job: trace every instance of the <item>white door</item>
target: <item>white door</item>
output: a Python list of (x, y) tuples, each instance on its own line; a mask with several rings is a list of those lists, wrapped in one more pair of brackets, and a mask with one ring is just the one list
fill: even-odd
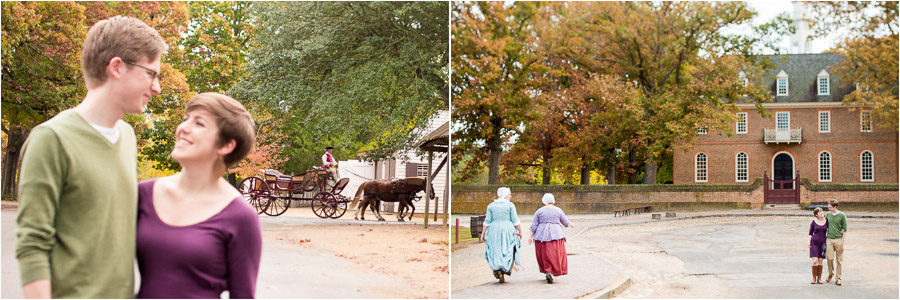
[(776, 112), (776, 140), (790, 140), (790, 112)]

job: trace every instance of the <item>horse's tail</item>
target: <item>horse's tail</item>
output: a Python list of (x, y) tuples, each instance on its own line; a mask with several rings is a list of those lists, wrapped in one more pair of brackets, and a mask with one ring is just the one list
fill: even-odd
[(360, 197), (363, 191), (365, 186), (368, 182), (364, 182), (364, 183), (360, 185), (352, 201), (349, 205), (349, 206), (353, 208), (354, 211), (358, 210), (357, 206), (361, 198)]

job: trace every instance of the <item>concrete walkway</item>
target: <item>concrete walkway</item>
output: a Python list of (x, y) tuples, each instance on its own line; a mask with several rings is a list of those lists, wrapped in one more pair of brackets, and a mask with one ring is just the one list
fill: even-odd
[[(618, 217), (610, 215), (576, 215), (566, 216), (578, 227), (567, 230), (570, 274), (556, 278), (553, 284), (547, 284), (537, 271), (533, 247), (523, 242), (522, 257), (526, 270), (507, 278), (507, 283), (500, 285), (487, 269), (483, 256), (484, 244), (470, 242), (462, 245), (453, 245), (457, 248), (452, 255), (452, 298), (486, 298), (610, 298), (620, 294), (632, 284), (632, 275), (622, 266), (611, 263), (599, 254), (613, 243), (598, 244), (605, 226), (613, 230), (616, 226), (714, 218), (735, 218), (750, 220), (757, 217), (812, 217), (811, 212), (803, 210), (742, 210), (691, 212), (676, 212), (676, 217), (652, 221), (650, 213)], [(689, 276), (718, 276), (717, 282), (725, 291), (719, 296), (729, 298), (895, 298), (898, 291), (896, 269), (883, 281), (848, 280), (848, 278), (867, 278), (859, 275), (876, 267), (865, 263), (856, 268), (845, 268), (845, 287), (825, 284), (818, 289), (797, 285), (792, 282), (807, 280), (804, 276), (808, 271), (808, 259), (803, 258), (804, 253), (755, 253), (747, 244), (760, 237), (760, 229), (744, 226), (702, 228), (703, 232), (684, 231), (656, 236), (652, 239), (668, 255), (682, 261)], [(847, 212), (851, 223), (859, 229), (865, 220), (876, 220), (896, 223), (898, 213), (858, 212)], [(452, 215), (452, 225), (458, 217), (461, 227), (468, 227), (470, 215)], [(529, 226), (530, 215), (520, 215), (523, 231)], [(893, 265), (897, 264), (896, 240), (894, 240)], [(469, 277), (478, 277), (479, 284), (465, 284), (474, 280)], [(680, 298), (675, 293), (666, 297)], [(750, 254), (751, 260), (740, 255)], [(783, 235), (780, 239), (793, 239)], [(858, 253), (866, 258), (870, 254)], [(771, 264), (772, 268), (760, 268)]]

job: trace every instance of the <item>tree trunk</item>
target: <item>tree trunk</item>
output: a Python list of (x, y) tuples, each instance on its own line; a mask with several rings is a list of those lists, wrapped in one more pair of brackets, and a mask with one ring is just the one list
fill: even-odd
[(616, 184), (616, 162), (617, 162), (615, 149), (611, 149), (610, 152), (610, 160), (609, 158), (610, 163), (607, 170), (607, 180), (608, 184)]
[(546, 163), (542, 165), (542, 185), (549, 185), (552, 179), (551, 178), (551, 171), (550, 167), (546, 165)]
[(591, 173), (590, 175), (591, 170), (590, 166), (587, 162), (587, 158), (586, 157), (582, 157), (581, 179), (580, 184), (583, 185), (590, 185), (590, 183), (591, 177), (590, 179)]
[(488, 139), (488, 145), (490, 153), (489, 164), (489, 173), (488, 184), (499, 184), (499, 165), (500, 157), (502, 153), (501, 140), (498, 134), (496, 139)]
[(6, 152), (3, 159), (2, 184), (3, 196), (11, 196), (17, 200), (17, 186), (20, 152), (29, 131), (24, 129), (13, 128), (8, 131)]
[(631, 184), (636, 184), (637, 182), (637, 174), (635, 167), (637, 159), (636, 158), (636, 154), (634, 150), (629, 150), (629, 171), (633, 171), (628, 173), (628, 183)]
[(654, 159), (652, 154), (650, 154), (645, 162), (645, 171), (643, 184), (655, 184), (657, 180), (657, 175), (659, 166), (658, 162)]

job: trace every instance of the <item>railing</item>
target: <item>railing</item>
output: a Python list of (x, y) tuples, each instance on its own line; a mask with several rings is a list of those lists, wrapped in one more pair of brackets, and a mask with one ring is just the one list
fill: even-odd
[(764, 141), (766, 144), (771, 143), (798, 143), (798, 144), (802, 142), (802, 128), (794, 128), (787, 130), (780, 130), (774, 129), (764, 128)]

